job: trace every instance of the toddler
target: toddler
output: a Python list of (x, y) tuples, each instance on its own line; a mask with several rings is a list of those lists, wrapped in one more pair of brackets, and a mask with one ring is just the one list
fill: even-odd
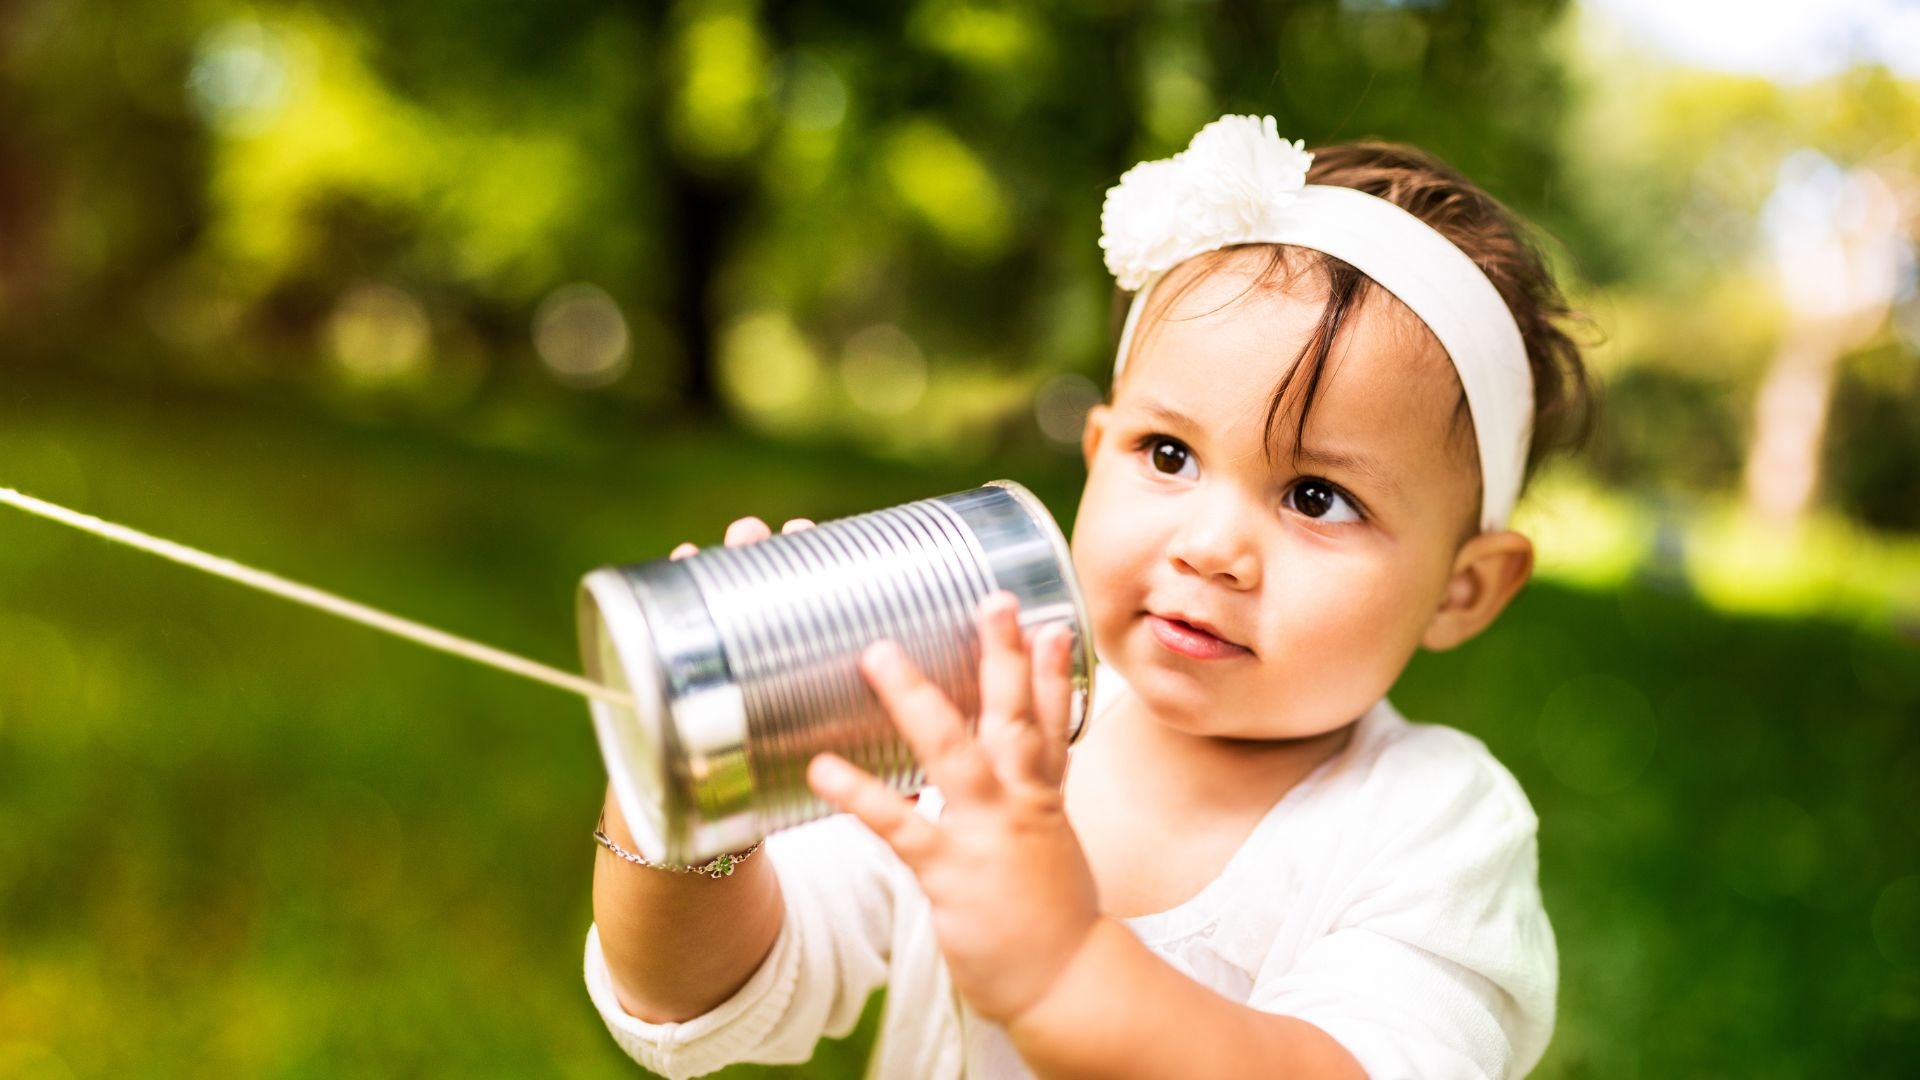
[[(1056, 626), (1023, 640), (1007, 593), (981, 605), (981, 714), (973, 727), (893, 644), (878, 643), (860, 667), (927, 772), (929, 786), (912, 802), (831, 753), (813, 759), (807, 780), (840, 814), (777, 833), (708, 874), (628, 864), (613, 849), (634, 846), (610, 793), (585, 955), (588, 990), (617, 1042), (642, 1065), (671, 1077), (696, 1076), (735, 1062), (803, 1063), (822, 1037), (847, 1035), (876, 987), (889, 989), (869, 1076), (1499, 1077), (1523, 1075), (1539, 1061), (1553, 1028), (1558, 957), (1537, 885), (1536, 818), (1519, 785), (1474, 736), (1405, 719), (1385, 697), (1416, 649), (1449, 650), (1487, 628), (1531, 576), (1532, 547), (1506, 520), (1539, 457), (1586, 438), (1590, 390), (1560, 293), (1516, 218), (1457, 172), (1416, 148), (1369, 141), (1307, 151), (1278, 137), (1272, 118), (1228, 116), (1206, 126), (1179, 156), (1134, 167), (1106, 197), (1101, 244), (1120, 288), (1133, 292), (1107, 402), (1090, 411), (1082, 443), (1088, 473), (1070, 545), (1099, 660), (1086, 734), (1069, 748), (1068, 633)], [(726, 542), (761, 540), (768, 526), (742, 518)]]

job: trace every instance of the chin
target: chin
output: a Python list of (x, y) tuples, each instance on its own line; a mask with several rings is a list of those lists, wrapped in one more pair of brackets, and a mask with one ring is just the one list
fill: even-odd
[(1228, 714), (1216, 686), (1192, 672), (1161, 662), (1129, 664), (1121, 673), (1131, 688), (1164, 724), (1192, 734), (1223, 736)]
[(1163, 727), (1191, 736), (1222, 740), (1270, 742), (1289, 741), (1316, 737), (1343, 726), (1345, 722), (1319, 722), (1282, 718), (1275, 709), (1224, 697), (1219, 686), (1190, 670), (1160, 662), (1135, 662), (1121, 669), (1122, 676)]

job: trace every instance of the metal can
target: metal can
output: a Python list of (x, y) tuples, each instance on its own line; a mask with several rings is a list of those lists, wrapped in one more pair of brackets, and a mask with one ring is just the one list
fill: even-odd
[(832, 521), (739, 547), (711, 547), (689, 557), (594, 569), (581, 582), (576, 610), (586, 676), (632, 696), (632, 710), (596, 698), (590, 701), (599, 746), (617, 799), (643, 858), (670, 864), (697, 863), (833, 811), (806, 786), (805, 769), (815, 753), (830, 749), (907, 795), (925, 786), (924, 773), (856, 666), (859, 655), (876, 640), (894, 639), (968, 718), (979, 714), (977, 606), (992, 591), (1003, 588), (1018, 596), (1023, 631), (1059, 621), (1073, 631), (1071, 739), (1080, 738), (1090, 699), (1095, 656), (1086, 610), (1063, 533), (1039, 499), (1017, 482), (1002, 480), (977, 488)]

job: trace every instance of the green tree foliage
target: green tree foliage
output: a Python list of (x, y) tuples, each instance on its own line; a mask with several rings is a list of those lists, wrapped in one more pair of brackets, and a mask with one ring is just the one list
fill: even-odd
[(10, 131), (1, 160), (26, 163), (47, 204), (36, 228), (34, 266), (0, 279), (10, 299), (44, 290), (59, 301), (25, 326), (35, 346), (93, 355), (102, 338), (180, 370), (302, 372), (338, 350), (341, 298), (367, 282), (400, 290), (395, 319), (424, 327), (421, 385), (482, 364), (509, 387), (534, 368), (527, 329), (542, 299), (570, 281), (594, 282), (627, 313), (634, 369), (615, 391), (652, 402), (712, 406), (729, 386), (747, 411), (791, 424), (925, 435), (948, 449), (972, 439), (1045, 371), (1099, 372), (1111, 336), (1112, 294), (1095, 245), (1102, 194), (1134, 160), (1175, 152), (1202, 123), (1225, 111), (1269, 113), (1309, 145), (1361, 136), (1409, 139), (1440, 153), (1525, 211), (1565, 226), (1570, 207), (1555, 201), (1554, 135), (1564, 103), (1556, 62), (1543, 45), (1560, 3), (1419, 5), (1354, 0), (1283, 3), (968, 2), (755, 4), (747, 0), (519, 5), (463, 0), (435, 4), (199, 5), (155, 11), (102, 0), (63, 5), (28, 3), (5, 25), (10, 109), (37, 122)]

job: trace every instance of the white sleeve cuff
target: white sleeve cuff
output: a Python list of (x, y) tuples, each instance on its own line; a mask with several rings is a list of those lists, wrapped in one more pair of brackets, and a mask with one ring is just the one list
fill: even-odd
[(629, 1015), (618, 1002), (595, 923), (588, 932), (584, 972), (591, 998), (617, 1043), (638, 1063), (673, 1080), (703, 1075), (734, 1063), (798, 1064), (810, 1061), (821, 1038), (842, 1038), (854, 1029), (873, 990), (887, 982), (893, 920), (888, 876), (894, 860), (888, 850), (849, 815), (836, 815), (769, 836), (763, 856), (776, 868), (786, 914), (768, 956), (737, 992), (708, 1012), (679, 1022), (651, 1023)]
[(794, 919), (784, 921), (768, 957), (737, 992), (712, 1010), (687, 1020), (653, 1023), (631, 1016), (619, 1003), (600, 943), (596, 924), (587, 933), (585, 975), (589, 995), (617, 1043), (635, 1062), (671, 1080), (701, 1076), (745, 1059), (745, 1055), (761, 1050), (757, 1059), (771, 1063), (800, 1063), (811, 1058), (814, 1042), (809, 1041), (796, 1057), (764, 1056), (778, 1049), (765, 1040), (786, 1009), (798, 980), (799, 966)]

